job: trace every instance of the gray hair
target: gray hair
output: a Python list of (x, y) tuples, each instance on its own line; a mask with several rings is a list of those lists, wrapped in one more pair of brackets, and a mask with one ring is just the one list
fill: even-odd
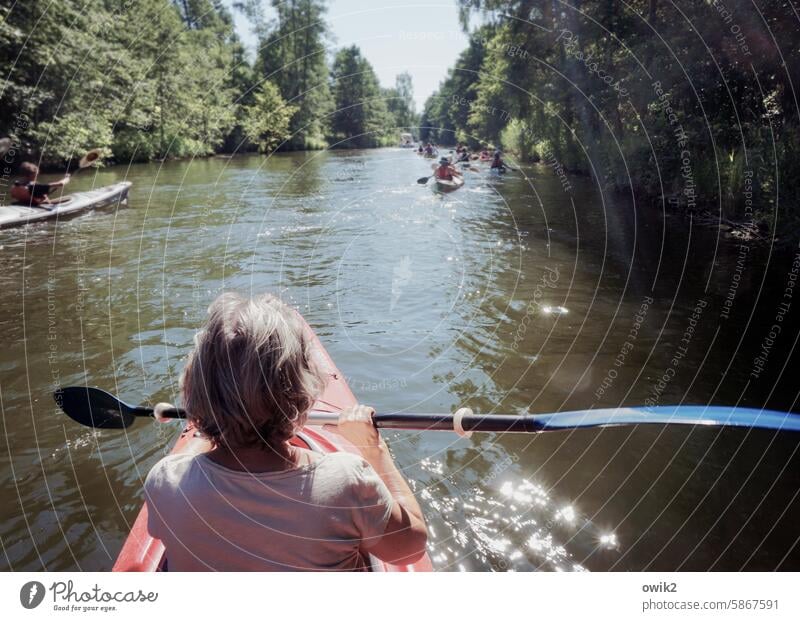
[(321, 393), (324, 384), (323, 375), (313, 362), (305, 325), (299, 314), (275, 296), (268, 294), (249, 299), (233, 293), (223, 293), (211, 304), (207, 322), (195, 338), (195, 347), (189, 356), (182, 378), (183, 401), (189, 420), (215, 445), (234, 449), (238, 447), (274, 447), (288, 440), (304, 425), (308, 411)]

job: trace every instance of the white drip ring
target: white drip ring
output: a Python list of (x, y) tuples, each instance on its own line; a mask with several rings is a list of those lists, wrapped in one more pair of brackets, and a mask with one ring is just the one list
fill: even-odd
[(462, 424), (462, 420), (465, 415), (472, 415), (473, 411), (469, 408), (464, 407), (459, 409), (454, 413), (453, 420), (453, 426), (455, 433), (462, 437), (467, 438), (471, 437), (473, 432), (464, 430)]

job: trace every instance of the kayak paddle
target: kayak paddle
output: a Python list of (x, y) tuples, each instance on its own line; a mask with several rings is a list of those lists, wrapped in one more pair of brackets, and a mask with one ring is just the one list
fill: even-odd
[[(96, 148), (89, 151), (82, 157), (74, 174), (76, 174), (83, 169), (88, 167), (100, 158), (101, 150)], [(63, 195), (64, 190), (64, 186), (61, 186), (59, 196), (53, 200), (33, 206), (50, 211), (56, 209), (58, 204), (65, 202), (69, 199)], [(67, 171), (66, 178), (70, 178), (70, 175)]]
[[(122, 429), (131, 426), (137, 417), (151, 417), (155, 414), (153, 408), (129, 405), (108, 392), (95, 388), (74, 386), (57, 389), (54, 393), (54, 399), (59, 408), (71, 418), (82, 425), (100, 429)], [(185, 412), (176, 408), (174, 410), (165, 412), (165, 416), (171, 418), (185, 418)]]
[(81, 159), (78, 164), (78, 168), (75, 172), (75, 174), (86, 168), (90, 166), (100, 158), (101, 153), (101, 149), (96, 148), (87, 152)]
[[(373, 418), (376, 428), (427, 431), (455, 431), (459, 433), (490, 432), (534, 433), (569, 429), (646, 424), (669, 424), (746, 427), (787, 431), (800, 431), (800, 415), (757, 409), (716, 406), (659, 406), (651, 408), (627, 407), (532, 415), (496, 414), (474, 414), (467, 410), (452, 413), (376, 413)], [(133, 424), (138, 417), (154, 417), (154, 409), (146, 406), (133, 406), (102, 390), (90, 387), (74, 386), (57, 389), (53, 395), (57, 405), (71, 418), (82, 425), (102, 429), (123, 429)], [(338, 420), (338, 413), (311, 410), (306, 424), (315, 425), (335, 425)], [(187, 413), (179, 408), (169, 408), (160, 412), (164, 418), (184, 419)]]

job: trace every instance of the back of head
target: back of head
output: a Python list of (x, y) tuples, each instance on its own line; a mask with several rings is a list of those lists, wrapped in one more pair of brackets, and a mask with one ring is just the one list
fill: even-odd
[(311, 359), (310, 343), (304, 331), (304, 323), (298, 314), (276, 297), (268, 294), (249, 299), (227, 292), (216, 299), (210, 307), (208, 321), (195, 338), (195, 346), (184, 369), (182, 390), (185, 409), (200, 432), (214, 443), (232, 449), (243, 447), (275, 447), (291, 438), (304, 424), (307, 413), (322, 390), (324, 382), (320, 371)]
[(20, 166), (20, 173), (26, 178), (32, 180), (36, 178), (39, 172), (39, 169), (37, 165), (31, 162), (23, 162)]

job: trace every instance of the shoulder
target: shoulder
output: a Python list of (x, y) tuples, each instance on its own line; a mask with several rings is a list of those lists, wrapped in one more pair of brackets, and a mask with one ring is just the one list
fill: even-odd
[(335, 477), (342, 483), (358, 487), (378, 476), (374, 470), (364, 458), (360, 455), (343, 451), (326, 454), (323, 459), (318, 462), (317, 467), (318, 470), (323, 470), (327, 475)]
[(173, 488), (178, 486), (181, 480), (192, 466), (195, 460), (195, 456), (190, 454), (182, 454), (177, 455), (169, 455), (163, 458), (153, 466), (149, 472), (145, 481), (145, 488), (148, 493), (155, 492), (162, 488), (168, 487)]
[(342, 491), (353, 495), (358, 498), (366, 497), (370, 498), (381, 493), (384, 485), (379, 475), (369, 463), (361, 455), (345, 452), (328, 453), (318, 464), (318, 472), (323, 474), (328, 483)]
[(357, 454), (344, 451), (339, 451), (331, 453), (327, 453), (319, 463), (328, 469), (340, 471), (344, 473), (356, 473), (361, 471), (365, 468), (369, 468), (369, 465), (363, 457)]

